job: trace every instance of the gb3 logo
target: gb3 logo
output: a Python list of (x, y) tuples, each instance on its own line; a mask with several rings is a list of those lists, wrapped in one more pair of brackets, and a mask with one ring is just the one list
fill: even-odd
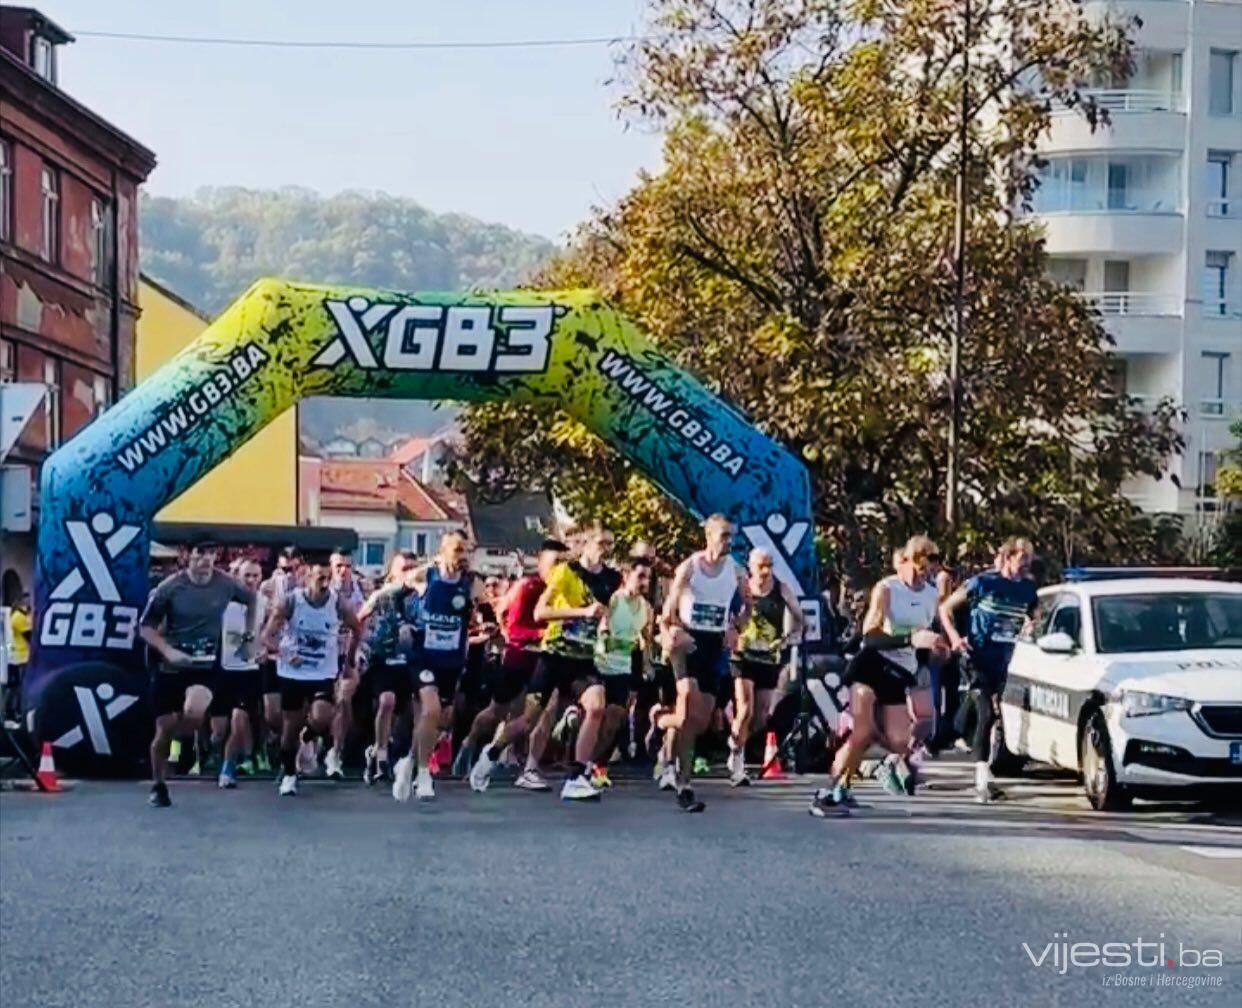
[[(79, 562), (48, 594), (49, 603), (41, 621), (39, 643), (45, 646), (98, 647), (123, 650), (131, 650), (135, 638), (139, 614), (138, 607), (121, 604), (121, 597), (108, 562), (120, 555), (139, 535), (140, 527), (136, 525), (117, 525), (113, 515), (99, 511), (89, 521), (69, 520), (65, 522), (66, 531)], [(72, 601), (89, 581), (100, 602)]]
[[(343, 300), (326, 300), (324, 304), (337, 326), (336, 337), (311, 360), (311, 367), (334, 367), (348, 357), (362, 370), (469, 372), (543, 372), (547, 367), (553, 326), (557, 309), (551, 305), (507, 305), (496, 308), (484, 305), (376, 304), (359, 295)], [(380, 357), (370, 339), (375, 332), (383, 335)]]

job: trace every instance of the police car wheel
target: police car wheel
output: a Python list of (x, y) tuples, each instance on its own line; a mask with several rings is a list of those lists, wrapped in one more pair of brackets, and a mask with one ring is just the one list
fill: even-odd
[(1082, 733), (1080, 745), (1082, 776), (1086, 797), (1095, 811), (1122, 811), (1130, 805), (1131, 797), (1118, 781), (1112, 761), (1110, 740), (1102, 711), (1097, 709), (1089, 717)]

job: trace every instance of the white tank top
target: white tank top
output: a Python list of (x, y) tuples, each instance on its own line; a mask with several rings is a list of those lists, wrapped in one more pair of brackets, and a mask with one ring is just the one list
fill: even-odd
[(253, 671), (258, 669), (258, 643), (265, 620), (267, 605), (267, 598), (261, 594), (256, 596), (253, 622), (247, 625), (248, 610), (244, 604), (235, 601), (228, 604), (222, 619), (222, 646), (220, 660), (222, 668), (227, 671)]
[[(918, 589), (910, 588), (895, 574), (884, 579), (883, 583), (887, 588), (887, 601), (882, 628), (884, 633), (892, 636), (905, 635), (920, 629), (930, 629), (936, 617), (938, 605), (938, 590), (932, 582), (926, 582)], [(917, 657), (913, 646), (883, 652), (885, 658), (912, 673), (917, 671)]]
[(696, 553), (691, 557), (689, 575), (679, 601), (679, 618), (687, 629), (703, 632), (723, 633), (727, 626), (732, 602), (738, 587), (738, 575), (736, 563), (729, 555), (724, 558), (721, 569), (715, 576), (710, 575), (705, 568), (707, 561), (702, 553)]
[[(340, 622), (336, 592), (329, 588), (327, 600), (320, 606), (313, 606), (306, 598), (304, 589), (298, 588), (291, 593), (292, 612), (288, 620), (281, 643), (278, 659), (278, 675), (283, 678), (302, 681), (320, 681), (335, 678), (338, 672), (338, 649)], [(290, 659), (295, 655), (301, 659), (297, 664), (291, 664)]]

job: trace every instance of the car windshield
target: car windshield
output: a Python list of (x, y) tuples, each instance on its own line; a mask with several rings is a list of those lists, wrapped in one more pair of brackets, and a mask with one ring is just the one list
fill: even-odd
[(1092, 600), (1097, 650), (1101, 653), (1123, 653), (1196, 649), (1236, 649), (1242, 647), (1242, 595), (1222, 592), (1179, 592), (1170, 593), (1097, 596)]

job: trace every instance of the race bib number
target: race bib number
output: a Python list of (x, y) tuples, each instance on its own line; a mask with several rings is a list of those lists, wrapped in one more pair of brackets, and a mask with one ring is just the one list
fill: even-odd
[(704, 602), (694, 602), (691, 608), (691, 623), (696, 627), (715, 630), (724, 628), (727, 614), (727, 607)]
[(210, 640), (201, 640), (187, 643), (184, 649), (194, 663), (206, 665), (215, 663), (217, 656), (217, 649), (215, 643)]
[(1018, 641), (1023, 621), (1020, 617), (998, 617), (993, 623), (990, 635), (990, 640), (995, 643), (1012, 644)]
[(327, 648), (327, 639), (325, 635), (302, 632), (297, 635), (295, 642), (295, 650), (298, 657), (304, 662), (318, 662), (326, 656)]
[(454, 651), (460, 647), (462, 636), (462, 631), (460, 627), (453, 628), (429, 627), (425, 630), (424, 649), (432, 651)]
[(566, 640), (593, 647), (598, 634), (599, 621), (590, 619), (577, 619), (579, 620), (565, 621), (563, 635)]

